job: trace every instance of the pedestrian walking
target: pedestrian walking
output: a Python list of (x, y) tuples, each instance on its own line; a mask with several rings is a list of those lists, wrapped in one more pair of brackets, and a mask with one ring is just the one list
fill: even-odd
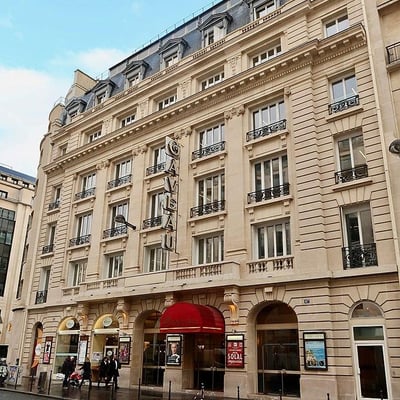
[(79, 387), (80, 388), (85, 380), (88, 380), (89, 382), (89, 389), (91, 389), (92, 385), (92, 378), (91, 363), (88, 357), (86, 357), (82, 367), (81, 368), (82, 374), (82, 378)]
[(74, 370), (75, 369), (75, 365), (72, 358), (69, 356), (67, 356), (63, 363), (61, 370), (62, 373), (64, 374), (63, 385), (64, 388), (68, 387), (69, 379), (69, 378), (71, 374)]
[(100, 365), (99, 369), (98, 388), (100, 385), (101, 381), (103, 381), (104, 380), (106, 388), (107, 386), (108, 388), (109, 378), (109, 361), (108, 357), (104, 357), (101, 362)]
[(118, 384), (119, 370), (121, 368), (121, 364), (116, 356), (112, 356), (110, 362), (110, 368), (109, 372), (110, 380), (112, 379), (113, 380), (113, 384), (116, 390), (117, 389), (119, 388)]

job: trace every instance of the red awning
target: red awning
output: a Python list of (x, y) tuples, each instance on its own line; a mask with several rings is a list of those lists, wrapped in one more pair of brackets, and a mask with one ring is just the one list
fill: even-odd
[(160, 321), (160, 333), (212, 333), (221, 334), (225, 333), (225, 322), (221, 313), (216, 309), (210, 306), (198, 305), (189, 303), (181, 302), (168, 307), (161, 316)]

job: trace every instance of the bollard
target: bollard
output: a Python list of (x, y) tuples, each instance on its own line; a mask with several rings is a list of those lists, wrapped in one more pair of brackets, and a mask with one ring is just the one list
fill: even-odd
[(171, 381), (169, 381), (169, 385), (168, 396), (168, 400), (171, 400)]
[(50, 375), (49, 379), (48, 388), (47, 394), (50, 395), (51, 382), (52, 378), (52, 371), (50, 371)]
[(237, 386), (237, 400), (240, 400), (240, 386)]
[(141, 394), (141, 380), (139, 377), (138, 388), (138, 400), (140, 400)]
[(331, 394), (327, 393), (327, 400), (330, 400), (330, 395)]

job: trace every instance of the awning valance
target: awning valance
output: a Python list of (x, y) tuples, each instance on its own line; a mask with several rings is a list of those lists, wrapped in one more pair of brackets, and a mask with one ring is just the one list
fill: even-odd
[(198, 305), (184, 302), (180, 302), (168, 307), (161, 316), (160, 321), (160, 333), (212, 333), (221, 334), (225, 333), (225, 322), (221, 313), (216, 309), (210, 306)]

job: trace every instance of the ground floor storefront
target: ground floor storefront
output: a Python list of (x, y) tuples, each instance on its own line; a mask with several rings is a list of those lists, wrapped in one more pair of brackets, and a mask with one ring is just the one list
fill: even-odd
[(139, 299), (131, 297), (84, 302), (64, 307), (57, 305), (47, 308), (46, 312), (29, 310), (23, 361), (24, 374), (28, 376), (45, 371), (53, 376), (58, 374), (66, 357), (74, 357), (78, 368), (88, 356), (91, 362), (94, 381), (99, 380), (99, 365), (104, 358), (118, 357), (121, 364), (119, 385), (126, 388), (141, 387), (167, 392), (200, 391), (203, 386), (206, 390), (227, 397), (258, 398), (275, 398), (279, 395), (310, 400), (327, 398), (336, 399), (400, 399), (398, 328), (400, 324), (400, 303), (398, 282), (394, 276), (373, 279), (325, 280), (271, 286), (244, 288), (233, 287), (208, 293), (193, 293), (189, 296), (177, 296), (170, 293)]

